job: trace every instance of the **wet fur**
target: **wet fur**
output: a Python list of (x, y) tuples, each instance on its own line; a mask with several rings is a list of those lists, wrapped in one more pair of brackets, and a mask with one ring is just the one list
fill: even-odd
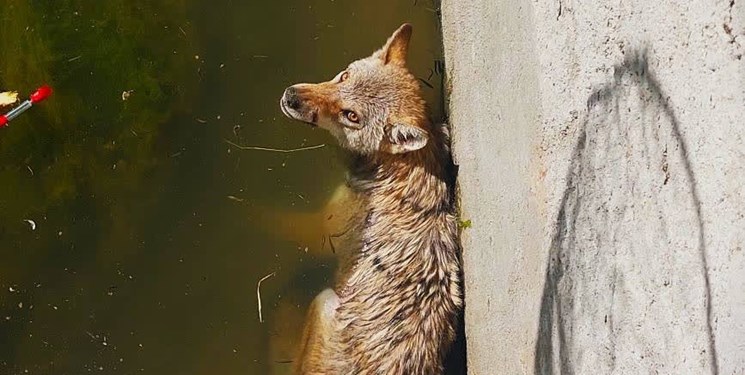
[[(458, 315), (462, 307), (459, 249), (454, 211), (452, 167), (444, 127), (432, 125), (428, 118), (418, 83), (405, 67), (405, 58), (412, 27), (404, 24), (388, 41), (385, 46), (370, 57), (350, 64), (347, 78), (337, 76), (333, 81), (312, 85), (296, 85), (286, 91), (281, 104), (287, 116), (328, 129), (353, 155), (350, 171), (349, 185), (364, 203), (361, 219), (359, 251), (353, 254), (349, 268), (341, 273), (334, 292), (327, 290), (315, 300), (307, 319), (300, 358), (296, 361), (298, 374), (408, 374), (437, 375), (443, 373), (443, 361), (454, 339)], [(361, 120), (359, 125), (348, 122), (344, 115), (346, 109), (358, 112)]]

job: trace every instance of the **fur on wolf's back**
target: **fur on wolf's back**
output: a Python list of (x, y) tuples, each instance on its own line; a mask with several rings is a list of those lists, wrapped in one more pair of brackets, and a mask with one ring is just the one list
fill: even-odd
[[(296, 85), (286, 91), (281, 104), (287, 116), (323, 127), (339, 138), (341, 144), (355, 154), (350, 170), (350, 186), (364, 202), (359, 249), (353, 256), (349, 270), (341, 272), (334, 292), (326, 293), (339, 299), (316, 298), (308, 320), (328, 329), (307, 326), (302, 358), (297, 361), (300, 374), (350, 375), (387, 374), (416, 375), (438, 375), (442, 373), (444, 359), (454, 339), (458, 316), (462, 306), (459, 248), (454, 210), (452, 169), (444, 128), (432, 125), (428, 118), (417, 80), (404, 66), (411, 27), (406, 24), (396, 31), (383, 48), (371, 56), (350, 64), (351, 76), (343, 73), (326, 83)], [(351, 100), (363, 108), (375, 108), (361, 115), (375, 120), (356, 128), (342, 117)]]
[(445, 355), (455, 336), (456, 319), (462, 305), (456, 219), (453, 210), (452, 190), (445, 170), (443, 149), (433, 146), (392, 161), (360, 160), (353, 174), (353, 185), (368, 197), (368, 210), (363, 226), (362, 246), (343, 289), (339, 290), (340, 304), (336, 312), (337, 329), (338, 363), (346, 363), (338, 374), (440, 374)]

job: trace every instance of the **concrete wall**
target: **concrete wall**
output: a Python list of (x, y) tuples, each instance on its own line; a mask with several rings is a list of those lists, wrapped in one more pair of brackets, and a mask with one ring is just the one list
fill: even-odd
[(650, 0), (578, 1), (443, 0), (442, 10), (447, 70), (450, 83), (450, 121), (454, 129), (454, 153), (458, 164), (463, 216), (473, 222), (463, 236), (466, 295), (466, 326), (469, 374), (745, 374), (745, 56), (745, 1)]

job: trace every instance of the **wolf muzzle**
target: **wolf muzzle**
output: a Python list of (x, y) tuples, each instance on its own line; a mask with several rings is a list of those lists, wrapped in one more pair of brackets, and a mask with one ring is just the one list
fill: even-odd
[(302, 121), (315, 126), (317, 121), (317, 113), (307, 108), (294, 85), (286, 89), (280, 101), (280, 106), (284, 114), (289, 118)]

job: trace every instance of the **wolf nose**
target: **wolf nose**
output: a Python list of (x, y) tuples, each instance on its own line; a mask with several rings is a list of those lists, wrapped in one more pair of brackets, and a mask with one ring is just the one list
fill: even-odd
[(285, 102), (287, 106), (294, 110), (298, 110), (301, 106), (301, 102), (298, 96), (297, 91), (294, 87), (290, 87), (285, 90), (284, 97)]

